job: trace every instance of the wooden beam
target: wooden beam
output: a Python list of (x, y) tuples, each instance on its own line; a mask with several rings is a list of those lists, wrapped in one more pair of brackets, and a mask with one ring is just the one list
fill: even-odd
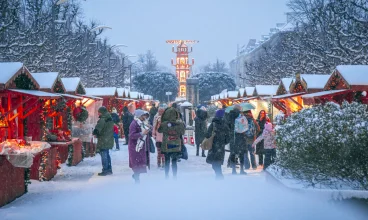
[(302, 109), (303, 109), (303, 106), (292, 98), (293, 97), (288, 98), (291, 100)]
[(35, 107), (30, 110), (27, 114), (23, 115), (23, 119), (27, 118), (27, 117), (33, 113), (38, 109), (39, 105), (37, 104)]

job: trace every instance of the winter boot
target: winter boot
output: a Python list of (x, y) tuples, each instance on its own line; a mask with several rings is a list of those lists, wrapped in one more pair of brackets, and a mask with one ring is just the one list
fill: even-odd
[(197, 156), (199, 156), (199, 146), (197, 146), (196, 155)]
[(205, 152), (206, 151), (202, 150), (202, 157), (206, 157)]
[(108, 172), (109, 171), (103, 171), (100, 173), (98, 173), (98, 176), (105, 176), (109, 175)]

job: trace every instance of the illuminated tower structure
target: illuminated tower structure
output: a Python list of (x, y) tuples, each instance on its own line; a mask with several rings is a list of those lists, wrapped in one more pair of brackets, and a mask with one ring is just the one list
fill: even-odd
[(194, 64), (194, 60), (193, 58), (191, 63), (190, 65), (189, 58), (189, 54), (193, 51), (191, 46), (189, 50), (189, 47), (186, 45), (191, 44), (198, 43), (198, 41), (194, 40), (169, 40), (165, 42), (170, 44), (174, 44), (178, 45), (175, 52), (175, 46), (172, 47), (172, 52), (177, 54), (176, 55), (176, 60), (175, 64), (173, 58), (171, 61), (172, 65), (176, 67), (176, 75), (178, 79), (179, 83), (179, 90), (178, 97), (181, 98), (187, 98), (187, 79), (190, 76), (192, 67)]

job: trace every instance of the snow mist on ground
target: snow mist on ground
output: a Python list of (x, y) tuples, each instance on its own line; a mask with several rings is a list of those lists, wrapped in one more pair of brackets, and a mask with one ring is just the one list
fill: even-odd
[(190, 157), (188, 161), (181, 161), (178, 165), (178, 180), (164, 180), (164, 172), (155, 166), (155, 155), (152, 155), (151, 160), (152, 167), (150, 173), (141, 175), (141, 184), (135, 185), (131, 177), (132, 172), (128, 167), (128, 159), (126, 146), (122, 146), (123, 150), (112, 153), (114, 176), (100, 177), (95, 174), (101, 170), (100, 157), (87, 158), (76, 167), (64, 167), (51, 182), (42, 182), (32, 181), (28, 194), (18, 199), (0, 210), (0, 220), (33, 220), (98, 219), (112, 220), (117, 219), (171, 219), (209, 219), (213, 220), (232, 219), (268, 219), (272, 220), (283, 219), (317, 220), (321, 219), (347, 220), (366, 219), (367, 213), (359, 208), (349, 204), (339, 204), (331, 201), (326, 195), (315, 193), (304, 193), (286, 188), (265, 172), (255, 171), (249, 171), (247, 176), (234, 176), (230, 174), (230, 169), (224, 168), (226, 180), (216, 181), (212, 170), (203, 158), (194, 156), (194, 148), (188, 146)]

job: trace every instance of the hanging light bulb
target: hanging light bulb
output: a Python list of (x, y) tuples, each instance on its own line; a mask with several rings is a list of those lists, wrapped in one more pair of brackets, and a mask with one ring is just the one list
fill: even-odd
[(2, 116), (0, 112), (0, 128), (8, 128), (9, 127), (8, 122), (3, 114)]

